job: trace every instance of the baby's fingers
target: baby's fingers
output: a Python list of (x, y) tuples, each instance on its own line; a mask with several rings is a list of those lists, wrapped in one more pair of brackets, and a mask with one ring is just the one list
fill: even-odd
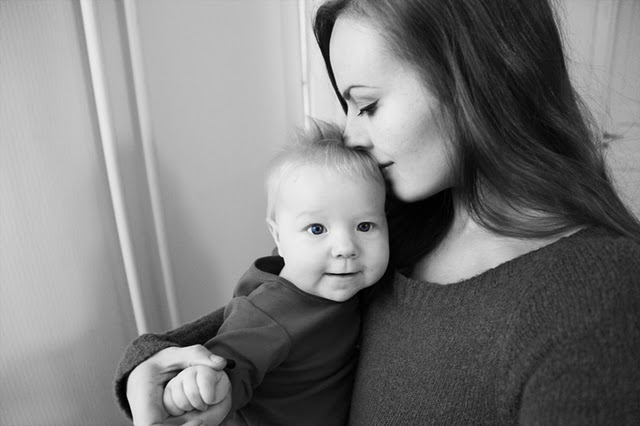
[[(200, 411), (204, 411), (209, 406), (204, 402), (199, 388), (198, 377), (202, 372), (213, 371), (211, 368), (203, 366), (195, 366), (187, 369), (180, 373), (182, 377), (182, 390), (188, 401), (190, 406)], [(188, 412), (192, 410), (184, 410)]]
[(179, 416), (185, 413), (185, 411), (178, 407), (174, 400), (173, 389), (175, 385), (172, 379), (167, 385), (164, 390), (163, 395), (163, 403), (166, 411), (172, 416)]
[(219, 404), (231, 391), (229, 379), (225, 372), (221, 371), (217, 371), (206, 367), (204, 367), (198, 370), (198, 374), (196, 377), (198, 386), (200, 390), (200, 394), (204, 402), (209, 405)]

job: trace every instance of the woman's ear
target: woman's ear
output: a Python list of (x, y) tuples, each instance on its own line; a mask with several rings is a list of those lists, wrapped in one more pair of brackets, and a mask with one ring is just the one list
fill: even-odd
[(267, 218), (266, 220), (269, 230), (270, 233), (278, 249), (278, 254), (282, 255), (280, 248), (278, 229), (277, 223), (271, 218)]

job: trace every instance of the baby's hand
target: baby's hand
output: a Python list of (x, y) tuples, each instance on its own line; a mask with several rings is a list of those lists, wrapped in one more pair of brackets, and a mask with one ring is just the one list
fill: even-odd
[(195, 410), (204, 411), (210, 406), (217, 404), (223, 400), (230, 392), (230, 383), (225, 371), (217, 371), (209, 367), (200, 365), (196, 365), (187, 368), (183, 370), (176, 376), (168, 382), (164, 389), (163, 397), (163, 401), (166, 411), (173, 416), (179, 416), (187, 412)]

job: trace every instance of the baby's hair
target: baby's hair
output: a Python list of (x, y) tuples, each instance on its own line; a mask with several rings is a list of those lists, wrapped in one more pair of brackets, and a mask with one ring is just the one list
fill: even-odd
[(293, 143), (286, 145), (271, 163), (266, 176), (265, 184), (267, 196), (267, 218), (275, 221), (275, 202), (281, 182), (302, 167), (311, 166), (317, 167), (330, 173), (337, 173), (348, 178), (358, 177), (368, 179), (384, 187), (384, 179), (377, 163), (371, 155), (362, 150), (351, 149), (344, 144), (343, 137), (343, 129), (337, 125), (319, 120), (310, 119), (305, 127), (298, 129)]

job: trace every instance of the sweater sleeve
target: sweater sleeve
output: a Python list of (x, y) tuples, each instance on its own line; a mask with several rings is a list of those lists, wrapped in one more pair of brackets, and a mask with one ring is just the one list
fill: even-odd
[(246, 405), (252, 398), (254, 389), (261, 384), (266, 374), (281, 364), (288, 357), (291, 346), (291, 338), (285, 329), (267, 313), (255, 305), (247, 297), (236, 297), (228, 305), (225, 311), (225, 320), (216, 336), (204, 345), (212, 352), (236, 362), (235, 368), (226, 371), (231, 383), (232, 395), (232, 406), (230, 414)]
[(199, 344), (204, 344), (216, 335), (223, 321), (224, 308), (221, 308), (205, 316), (171, 331), (161, 334), (144, 334), (132, 341), (125, 350), (116, 371), (114, 380), (115, 396), (117, 403), (127, 416), (131, 418), (130, 407), (126, 395), (127, 380), (131, 372), (141, 363), (156, 353), (166, 348), (174, 346), (184, 347)]

